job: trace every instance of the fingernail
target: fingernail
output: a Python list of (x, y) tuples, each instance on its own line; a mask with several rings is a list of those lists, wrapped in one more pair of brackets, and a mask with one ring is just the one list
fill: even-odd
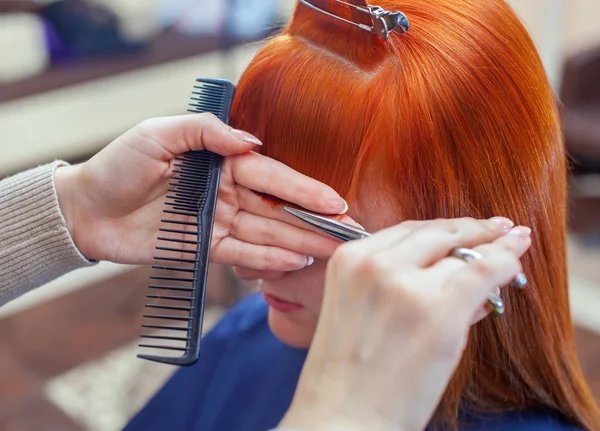
[(253, 135), (247, 132), (240, 130), (236, 129), (232, 129), (230, 133), (236, 137), (236, 138), (241, 140), (255, 145), (262, 146), (263, 144), (260, 140)]
[(507, 230), (515, 226), (514, 222), (507, 218), (503, 217), (494, 217), (488, 220), (502, 227), (503, 229)]
[(513, 228), (508, 234), (516, 236), (522, 239), (528, 239), (531, 235), (532, 231), (530, 228), (523, 226), (520, 226)]
[(314, 262), (314, 258), (310, 256), (307, 256), (307, 265), (305, 266), (311, 266)]
[(343, 199), (342, 199), (344, 206), (343, 210), (337, 213), (339, 215), (347, 214), (345, 213), (348, 211), (349, 207), (348, 203)]
[(340, 221), (342, 222), (358, 228), (363, 230), (367, 230), (361, 224), (352, 219), (348, 216), (347, 215), (347, 220), (344, 216)]

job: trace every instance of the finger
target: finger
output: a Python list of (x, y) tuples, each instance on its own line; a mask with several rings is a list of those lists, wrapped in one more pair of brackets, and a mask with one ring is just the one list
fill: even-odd
[[(486, 303), (481, 306), (475, 313), (471, 321), (472, 326), (473, 325), (493, 314), (497, 313), (495, 309), (489, 302), (489, 298), (488, 296)], [(501, 294), (501, 288), (497, 287), (491, 293), (501, 300), (500, 296)]]
[(504, 235), (506, 231), (501, 225), (489, 220), (478, 220), (467, 218), (438, 220), (417, 227), (404, 237), (399, 245), (394, 245), (394, 252), (382, 251), (382, 259), (388, 260), (392, 265), (405, 264), (425, 268), (448, 256), (453, 249), (460, 247), (471, 248), (475, 246), (493, 241)]
[(523, 226), (517, 226), (501, 237), (494, 241), (494, 244), (500, 245), (506, 249), (515, 253), (518, 257), (522, 257), (531, 246), (531, 229)]
[(166, 151), (169, 159), (191, 150), (208, 150), (224, 156), (234, 155), (249, 152), (256, 146), (262, 144), (257, 138), (248, 133), (236, 130), (225, 124), (212, 114), (202, 113), (168, 117), (154, 118), (145, 121), (138, 126), (138, 131), (149, 137), (149, 142), (144, 142), (144, 145), (154, 144), (159, 145)]
[(243, 280), (255, 281), (253, 280), (275, 280), (283, 278), (288, 272), (268, 271), (255, 270), (239, 267), (234, 267), (233, 270), (236, 276)]
[(517, 255), (513, 252), (498, 244), (486, 244), (477, 247), (477, 251), (483, 255), (482, 259), (463, 265), (461, 269), (451, 276), (445, 284), (443, 293), (448, 303), (459, 312), (464, 312), (472, 319), (490, 294), (499, 286), (508, 284), (522, 269)]
[[(299, 228), (310, 230), (329, 237), (328, 235), (284, 211), (282, 206), (277, 205), (275, 206), (269, 203), (263, 198), (256, 193), (244, 187), (238, 185), (237, 190), (240, 201), (240, 208), (250, 213), (263, 217), (281, 221)], [(353, 219), (346, 215), (335, 218), (338, 220), (358, 227), (358, 225)]]
[[(531, 247), (531, 229), (520, 226), (510, 230), (507, 234), (495, 240), (493, 244), (497, 245), (514, 254), (516, 258), (520, 258)], [(464, 267), (467, 263), (460, 259), (450, 257), (441, 260), (432, 266), (427, 270), (434, 277), (433, 284), (439, 284), (443, 280), (447, 279)], [(490, 305), (486, 302), (483, 306), (479, 307), (473, 319), (472, 324), (476, 323), (489, 315), (494, 311)], [(484, 256), (486, 252), (484, 247), (480, 246), (473, 249)], [(500, 287), (496, 286), (492, 293), (500, 296)]]
[[(525, 227), (519, 226), (512, 229), (507, 233), (494, 241), (492, 243), (498, 245), (511, 252), (518, 258), (522, 257), (531, 246), (531, 236), (530, 238), (531, 229)], [(462, 268), (467, 263), (459, 258), (452, 257), (448, 257), (440, 260), (428, 268), (428, 271), (437, 276), (440, 280), (447, 278)], [(481, 254), (481, 247), (475, 247), (474, 250)]]
[(323, 214), (344, 214), (348, 209), (347, 203), (330, 187), (318, 181), (300, 173), (277, 161), (257, 153), (251, 152), (234, 158), (231, 164), (234, 181), (238, 184), (256, 192), (264, 193), (295, 204), (303, 208)]
[(213, 255), (215, 263), (230, 266), (238, 266), (255, 270), (281, 271), (286, 272), (298, 270), (303, 268), (313, 263), (313, 258), (280, 248), (247, 243), (231, 237), (226, 237), (215, 246)]
[(320, 259), (329, 259), (333, 253), (342, 243), (332, 238), (276, 220), (259, 216), (243, 211), (236, 215), (231, 232), (231, 235), (241, 241), (259, 245), (279, 247), (305, 256), (309, 256)]
[[(431, 267), (427, 268), (429, 284), (433, 286), (440, 286), (444, 287), (446, 284), (446, 280), (450, 279), (453, 275), (457, 273), (465, 266), (469, 264), (465, 261), (454, 257), (448, 257), (450, 258), (443, 259)], [(479, 307), (475, 313), (470, 324), (474, 324), (490, 315), (495, 310), (487, 301)], [(499, 296), (501, 292), (499, 286), (495, 286), (492, 293)], [(454, 301), (458, 298), (453, 298), (450, 300)], [(459, 295), (464, 295), (462, 291)]]
[[(511, 229), (509, 233), (498, 239), (493, 243), (503, 247), (507, 250), (516, 254), (516, 256), (520, 258), (528, 251), (532, 244), (532, 240), (531, 235), (532, 231), (530, 228), (523, 226), (518, 226), (518, 227)], [(511, 282), (509, 286), (518, 289), (523, 289), (527, 286), (528, 282), (526, 274), (520, 272)]]

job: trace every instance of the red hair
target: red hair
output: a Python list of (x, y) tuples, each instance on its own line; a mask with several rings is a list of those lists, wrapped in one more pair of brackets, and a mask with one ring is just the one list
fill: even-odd
[(508, 314), (500, 318), (485, 320), (472, 328), (465, 354), (439, 406), (433, 424), (456, 427), (460, 408), (472, 411), (544, 410), (589, 429), (600, 430), (599, 412), (583, 379), (576, 355), (568, 298), (566, 251), (566, 161), (554, 97), (533, 42), (511, 8), (503, 0), (380, 0), (377, 4), (385, 9), (404, 11), (412, 24), (406, 35), (391, 35), (387, 45), (364, 31), (299, 5), (287, 30), (267, 43), (247, 69), (239, 84), (233, 111), (233, 126), (250, 131), (264, 142), (263, 153), (334, 187), (351, 203), (368, 211), (373, 195), (391, 209), (399, 221), (437, 218), (506, 216), (533, 229), (533, 248), (522, 260), (530, 282), (526, 290), (503, 289)]

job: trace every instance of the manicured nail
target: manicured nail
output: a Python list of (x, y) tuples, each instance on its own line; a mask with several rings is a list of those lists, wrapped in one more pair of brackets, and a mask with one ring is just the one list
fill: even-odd
[(508, 234), (516, 236), (522, 239), (527, 239), (531, 236), (532, 230), (528, 227), (523, 226), (520, 226), (513, 228)]
[(263, 144), (260, 140), (253, 135), (247, 132), (240, 130), (236, 129), (232, 129), (230, 133), (236, 137), (236, 138), (241, 140), (255, 145), (262, 146)]
[(348, 203), (344, 200), (342, 199), (344, 206), (343, 210), (337, 213), (339, 215), (347, 214), (345, 213), (348, 211), (349, 207)]
[(307, 256), (307, 265), (305, 266), (311, 266), (314, 262), (314, 258), (310, 256)]
[(502, 227), (503, 229), (507, 230), (515, 226), (514, 222), (507, 218), (503, 217), (494, 217), (488, 220)]

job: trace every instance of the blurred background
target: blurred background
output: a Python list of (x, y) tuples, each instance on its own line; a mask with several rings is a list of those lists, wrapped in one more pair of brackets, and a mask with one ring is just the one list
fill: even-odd
[[(0, 0), (0, 178), (57, 158), (75, 162), (84, 161), (116, 137), (146, 117), (183, 114), (195, 77), (218, 77), (236, 80), (261, 44), (261, 40), (277, 32), (293, 11), (295, 0)], [(148, 363), (135, 357), (149, 268), (102, 264), (92, 269), (76, 271), (0, 309), (0, 429), (5, 431), (54, 430), (119, 431), (174, 370), (170, 367)], [(511, 0), (514, 7), (532, 33), (562, 104), (566, 141), (573, 164), (570, 192), (569, 242), (572, 304), (581, 363), (596, 396), (600, 400), (600, 35), (598, 0)], [(231, 304), (253, 287), (235, 281), (227, 267), (211, 267), (206, 329), (210, 328)]]

